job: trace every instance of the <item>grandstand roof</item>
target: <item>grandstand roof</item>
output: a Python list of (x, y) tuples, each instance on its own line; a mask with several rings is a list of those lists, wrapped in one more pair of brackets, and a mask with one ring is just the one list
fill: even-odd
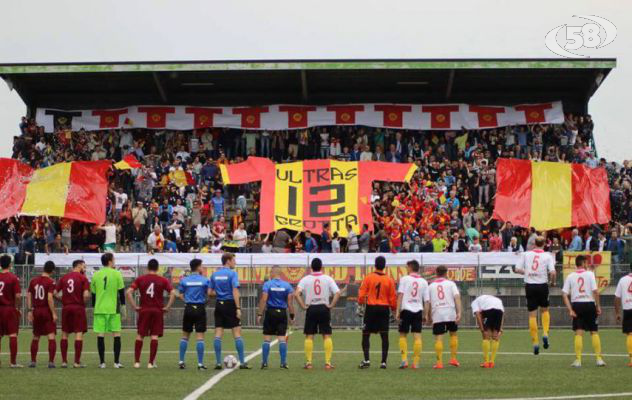
[(0, 64), (0, 76), (18, 92), (31, 111), (37, 107), (70, 109), (103, 108), (144, 104), (200, 105), (244, 105), (286, 103), (298, 104), (303, 103), (316, 104), (362, 102), (445, 103), (457, 102), (496, 105), (562, 100), (566, 111), (586, 112), (588, 101), (616, 63), (615, 59), (592, 59), (448, 59), (332, 60), (276, 60), (78, 63)]

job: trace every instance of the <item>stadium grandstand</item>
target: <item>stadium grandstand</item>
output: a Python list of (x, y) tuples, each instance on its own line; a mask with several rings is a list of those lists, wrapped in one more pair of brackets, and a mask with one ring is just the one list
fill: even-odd
[[(517, 253), (534, 248), (536, 231), (493, 218), (496, 183), (496, 162), (500, 157), (578, 163), (607, 169), (613, 219), (607, 224), (546, 231), (546, 247), (562, 265), (564, 251), (611, 251), (613, 282), (622, 274), (615, 266), (628, 260), (632, 230), (632, 164), (621, 165), (598, 157), (595, 146), (595, 124), (588, 112), (588, 102), (617, 63), (614, 59), (507, 59), (423, 60), (303, 60), (46, 64), (0, 64), (0, 75), (21, 97), (28, 108), (14, 141), (12, 157), (38, 169), (67, 161), (94, 160), (120, 161), (130, 155), (142, 165), (135, 169), (112, 169), (104, 226), (62, 218), (21, 216), (0, 221), (0, 252), (14, 253), (16, 265), (33, 265), (35, 254), (98, 253), (107, 250), (123, 253), (154, 254), (239, 252), (244, 253)], [(117, 119), (111, 129), (82, 122), (81, 110), (118, 110), (147, 105), (162, 110), (175, 106), (206, 107), (265, 107), (277, 104), (320, 106), (347, 104), (455, 104), (513, 106), (561, 102), (562, 117), (554, 122), (510, 123), (483, 129), (453, 126), (442, 129), (415, 129), (403, 127), (319, 123), (299, 129), (241, 129), (230, 126), (183, 127), (179, 129), (141, 124), (136, 116)], [(372, 223), (339, 233), (323, 225), (309, 231), (286, 229), (260, 233), (262, 190), (258, 182), (225, 186), (222, 169), (251, 157), (269, 158), (278, 164), (301, 160), (378, 161), (415, 164), (417, 169), (409, 183), (374, 181), (370, 200)], [(508, 288), (493, 267), (488, 278), (460, 284), (476, 288), (476, 294), (489, 289), (505, 297), (506, 307), (522, 306), (516, 284)], [(335, 324), (356, 326), (359, 322), (343, 303)], [(252, 284), (248, 324), (252, 324), (258, 285)], [(603, 304), (612, 305), (613, 291), (609, 288)], [(553, 303), (561, 307), (559, 292)], [(516, 325), (525, 318), (516, 314)]]

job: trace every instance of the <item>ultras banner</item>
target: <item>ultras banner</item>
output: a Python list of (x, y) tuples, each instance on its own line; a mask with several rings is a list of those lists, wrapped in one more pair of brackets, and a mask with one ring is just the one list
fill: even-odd
[(482, 129), (525, 124), (558, 124), (564, 121), (562, 101), (544, 103), (503, 106), (482, 106), (463, 104), (357, 104), (335, 105), (279, 105), (223, 107), (162, 106), (131, 106), (114, 109), (66, 110), (38, 108), (36, 114), (37, 124), (45, 127), (45, 132), (52, 132), (59, 126), (69, 127), (73, 130), (85, 129), (89, 131), (125, 128), (137, 128), (187, 130), (216, 127), (255, 130), (289, 130), (318, 126), (351, 125), (422, 130)]

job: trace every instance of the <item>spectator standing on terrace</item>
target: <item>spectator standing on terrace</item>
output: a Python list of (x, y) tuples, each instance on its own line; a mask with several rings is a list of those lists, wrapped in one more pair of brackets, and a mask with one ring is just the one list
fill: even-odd
[(161, 232), (160, 227), (157, 225), (147, 239), (148, 249), (150, 253), (159, 252), (163, 250), (165, 243), (165, 239)]

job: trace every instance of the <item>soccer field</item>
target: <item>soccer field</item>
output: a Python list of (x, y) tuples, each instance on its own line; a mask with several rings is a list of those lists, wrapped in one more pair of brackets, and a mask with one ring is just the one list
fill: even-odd
[[(391, 352), (387, 371), (378, 369), (380, 343), (378, 335), (372, 337), (372, 367), (368, 370), (357, 370), (361, 356), (359, 331), (334, 330), (334, 371), (323, 370), (322, 338), (315, 340), (314, 370), (303, 371), (303, 339), (300, 330), (293, 334), (289, 342), (289, 370), (278, 369), (278, 346), (272, 347), (269, 370), (259, 371), (260, 355), (249, 362), (254, 368), (249, 371), (237, 370), (227, 375), (200, 398), (207, 399), (271, 399), (278, 400), (300, 398), (317, 399), (466, 399), (521, 398), (632, 392), (624, 340), (619, 330), (605, 329), (600, 332), (607, 368), (596, 368), (588, 334), (584, 341), (584, 366), (579, 370), (569, 367), (574, 358), (571, 330), (556, 330), (551, 333), (551, 348), (537, 356), (532, 355), (529, 334), (524, 330), (507, 330), (503, 336), (495, 370), (480, 369), (480, 332), (473, 330), (459, 331), (461, 368), (447, 367), (443, 370), (431, 370), (434, 357), (431, 334), (426, 330), (423, 335), (424, 350), (420, 370), (397, 370), (400, 361), (397, 333), (391, 332)], [(2, 365), (0, 383), (0, 396), (3, 400), (36, 398), (147, 399), (172, 399), (183, 398), (210, 379), (217, 371), (197, 371), (194, 345), (190, 345), (187, 360), (189, 369), (182, 371), (177, 368), (179, 331), (167, 331), (161, 342), (157, 359), (158, 369), (146, 370), (149, 342), (145, 342), (141, 370), (132, 369), (134, 332), (124, 332), (122, 361), (126, 369), (120, 370), (112, 368), (111, 337), (106, 342), (108, 369), (97, 369), (96, 339), (93, 333), (87, 334), (82, 361), (89, 366), (85, 369), (47, 369), (46, 339), (41, 341), (37, 369), (12, 370), (8, 368), (7, 339), (3, 339)], [(24, 330), (20, 336), (19, 362), (26, 365), (29, 359), (30, 334)], [(258, 350), (262, 339), (258, 331), (247, 331), (244, 336), (248, 353)], [(214, 359), (210, 333), (207, 337), (207, 365), (212, 367)], [(229, 335), (224, 341), (224, 355), (235, 354), (233, 342)], [(444, 360), (449, 359), (449, 353), (444, 353)], [(56, 361), (60, 364), (59, 352)]]

